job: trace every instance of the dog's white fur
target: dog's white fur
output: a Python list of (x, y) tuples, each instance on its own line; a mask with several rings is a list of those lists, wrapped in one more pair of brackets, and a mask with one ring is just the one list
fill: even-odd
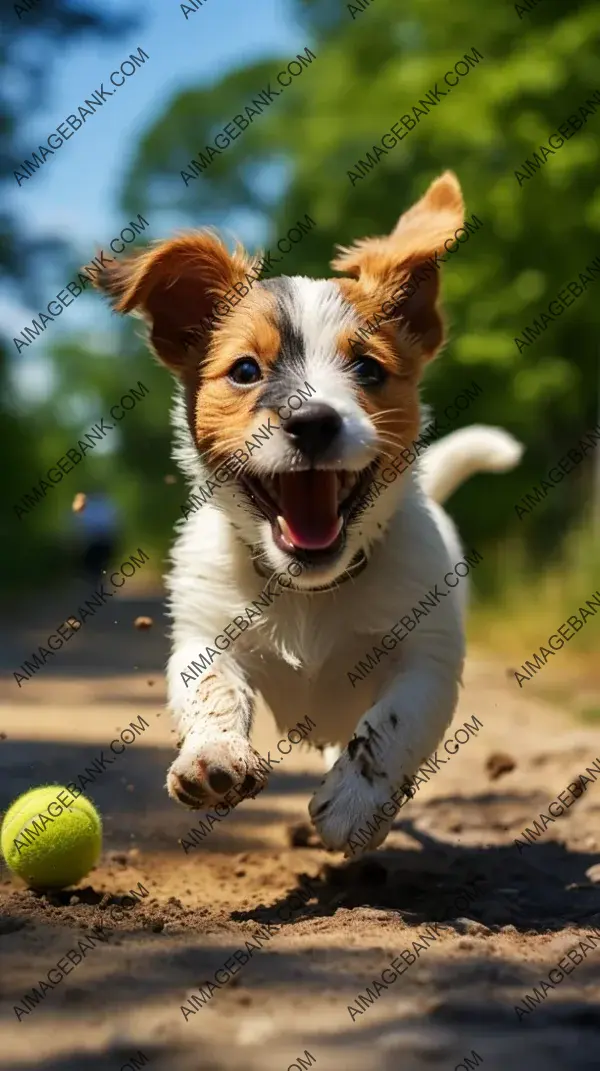
[[(455, 432), (427, 450), (419, 473), (415, 466), (397, 479), (349, 531), (344, 568), (361, 546), (367, 550), (368, 566), (353, 579), (326, 591), (298, 590), (285, 589), (200, 679), (186, 687), (180, 674), (265, 588), (266, 580), (255, 571), (249, 546), (260, 547), (274, 571), (287, 564), (269, 536), (269, 526), (235, 504), (235, 483), (222, 487), (214, 500), (183, 521), (172, 555), (173, 568), (168, 580), (173, 620), (173, 649), (168, 668), (169, 701), (182, 738), (181, 751), (168, 772), (167, 785), (173, 797), (176, 779), (198, 782), (208, 764), (228, 770), (239, 784), (249, 773), (261, 784), (265, 777), (249, 738), (257, 694), (262, 694), (282, 732), (310, 714), (317, 727), (313, 731), (314, 743), (345, 746), (354, 734), (368, 742), (342, 751), (311, 801), (309, 811), (325, 846), (346, 851), (348, 838), (376, 812), (434, 750), (454, 714), (464, 658), (463, 617), (465, 582), (449, 592), (442, 578), (463, 558), (458, 535), (440, 504), (468, 475), (479, 470), (500, 471), (516, 465), (522, 450), (512, 437), (499, 429), (475, 426)], [(363, 468), (375, 448), (350, 379), (333, 355), (324, 312), (334, 295), (325, 289), (310, 295), (321, 299), (321, 332), (314, 334), (299, 384), (308, 379), (320, 398), (344, 412), (346, 423), (343, 469)], [(438, 583), (449, 593), (365, 679), (352, 686), (347, 673), (386, 632)], [(208, 475), (191, 437), (180, 400), (175, 407), (179, 461), (194, 485)], [(256, 473), (286, 469), (285, 440), (276, 433), (252, 461)], [(362, 849), (375, 848), (386, 838), (393, 819), (389, 819)], [(222, 797), (204, 784), (203, 806), (210, 807)], [(368, 760), (371, 777), (364, 777), (364, 760)], [(327, 746), (326, 759), (336, 758), (333, 749)], [(310, 280), (297, 281), (304, 290)]]
[[(174, 645), (168, 668), (169, 703), (179, 726), (181, 750), (166, 776), (169, 794), (193, 809), (217, 804), (234, 784), (247, 796), (264, 785), (263, 763), (249, 742), (256, 699), (262, 693), (282, 731), (311, 716), (314, 742), (328, 746), (327, 760), (336, 760), (310, 804), (309, 810), (326, 847), (346, 850), (350, 835), (371, 819), (433, 751), (455, 710), (464, 655), (463, 616), (466, 582), (451, 586), (444, 579), (462, 559), (459, 537), (440, 504), (471, 472), (512, 468), (520, 455), (520, 445), (499, 429), (473, 427), (456, 432), (430, 448), (423, 461), (388, 481), (419, 426), (418, 385), (425, 365), (443, 346), (445, 331), (439, 307), (439, 259), (463, 226), (464, 204), (457, 176), (445, 171), (399, 219), (390, 234), (340, 247), (331, 267), (345, 277), (323, 280), (284, 276), (257, 281), (259, 263), (238, 248), (233, 254), (209, 232), (191, 232), (107, 267), (97, 281), (119, 312), (142, 316), (150, 328), (150, 343), (181, 384), (174, 415), (178, 439), (176, 455), (195, 492), (211, 477), (215, 494), (180, 525), (169, 582)], [(364, 676), (351, 673), (385, 634), (423, 602), (431, 610)], [(276, 412), (281, 420), (258, 448), (240, 449)], [(215, 480), (232, 450), (239, 463), (229, 482)], [(390, 829), (389, 817), (362, 847), (377, 847)], [(286, 398), (309, 398), (303, 415), (289, 410)], [(378, 494), (365, 510), (358, 507), (366, 488)], [(300, 569), (290, 589), (283, 580), (292, 565)], [(262, 611), (250, 618), (250, 605), (260, 600)], [(230, 633), (240, 619), (246, 626), (237, 636)], [(337, 758), (331, 746), (345, 745)]]

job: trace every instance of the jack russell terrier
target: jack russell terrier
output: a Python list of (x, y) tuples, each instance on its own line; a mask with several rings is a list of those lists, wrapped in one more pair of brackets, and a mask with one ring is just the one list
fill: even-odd
[[(461, 482), (477, 471), (506, 471), (518, 463), (522, 448), (506, 431), (477, 425), (454, 432), (417, 457), (422, 418), (418, 387), (424, 367), (444, 344), (436, 255), (465, 219), (457, 177), (446, 171), (400, 219), (389, 236), (364, 239), (341, 251), (331, 266), (343, 277), (323, 280), (287, 276), (258, 281), (259, 260), (238, 247), (232, 254), (211, 231), (186, 233), (105, 270), (98, 285), (109, 294), (117, 312), (141, 315), (149, 326), (151, 346), (179, 382), (174, 409), (176, 457), (194, 492), (203, 487), (201, 505), (179, 522), (169, 579), (173, 647), (168, 667), (169, 702), (180, 732), (180, 751), (167, 773), (168, 794), (189, 808), (206, 809), (224, 801), (235, 784), (243, 796), (253, 796), (265, 786), (264, 763), (249, 741), (259, 693), (284, 731), (308, 714), (315, 723), (314, 738), (332, 765), (310, 803), (309, 812), (325, 847), (347, 852), (352, 833), (381, 810), (435, 748), (454, 715), (464, 656), (464, 585), (444, 580), (462, 556), (458, 535), (440, 505)], [(397, 640), (364, 678), (351, 671), (388, 635)], [(394, 808), (360, 850), (373, 849), (384, 841), (393, 823)]]

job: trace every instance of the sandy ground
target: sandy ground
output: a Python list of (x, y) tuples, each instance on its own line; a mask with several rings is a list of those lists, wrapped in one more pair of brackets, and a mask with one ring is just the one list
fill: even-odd
[[(472, 657), (453, 731), (475, 715), (484, 724), (403, 810), (385, 847), (354, 862), (309, 846), (292, 847), (290, 829), (306, 818), (306, 804), (322, 775), (318, 753), (296, 748), (273, 775), (267, 790), (222, 821), (202, 844), (186, 855), (179, 842), (200, 817), (168, 800), (164, 775), (174, 753), (174, 738), (164, 710), (164, 624), (158, 604), (145, 599), (113, 606), (20, 691), (10, 673), (61, 617), (62, 606), (31, 609), (5, 631), (0, 728), (0, 807), (34, 784), (69, 781), (106, 747), (116, 732), (142, 713), (150, 727), (88, 790), (104, 816), (105, 842), (101, 864), (74, 890), (47, 896), (26, 891), (3, 868), (0, 888), (1, 1024), (0, 1068), (15, 1071), (118, 1071), (141, 1051), (154, 1071), (296, 1071), (298, 1056), (319, 1071), (453, 1070), (475, 1051), (485, 1071), (576, 1071), (600, 1067), (600, 950), (584, 937), (600, 926), (600, 779), (522, 855), (512, 842), (600, 753), (600, 734), (531, 690), (519, 690), (503, 664)], [(107, 936), (19, 1022), (13, 1008), (97, 924)], [(180, 1010), (233, 954), (268, 924), (263, 946), (187, 1020)], [(520, 1020), (513, 1009), (580, 940), (588, 950), (583, 961)], [(414, 940), (421, 947), (416, 961), (353, 1020), (347, 1009)], [(115, 921), (111, 909), (140, 881), (149, 894)], [(266, 714), (256, 729), (255, 742), (264, 755), (280, 736)], [(488, 761), (499, 752), (510, 754), (515, 767), (493, 778)], [(144, 634), (131, 627), (137, 613), (151, 613), (156, 626)], [(314, 893), (305, 905), (290, 896), (308, 880)], [(430, 925), (437, 938), (423, 942)]]

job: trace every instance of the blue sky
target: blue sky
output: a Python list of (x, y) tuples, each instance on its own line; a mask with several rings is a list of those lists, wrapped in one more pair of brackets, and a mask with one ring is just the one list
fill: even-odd
[[(22, 128), (23, 159), (29, 157), (57, 126), (102, 84), (109, 89), (109, 75), (140, 45), (150, 58), (123, 86), (24, 183), (10, 188), (8, 202), (26, 233), (71, 239), (75, 255), (87, 262), (95, 248), (106, 244), (126, 223), (117, 205), (121, 181), (142, 132), (149, 128), (180, 89), (211, 81), (238, 64), (306, 47), (307, 33), (294, 19), (288, 0), (258, 0), (257, 4), (238, 0), (208, 0), (186, 19), (176, 0), (149, 0), (131, 7), (122, 0), (103, 0), (103, 9), (121, 12), (129, 8), (140, 18), (140, 27), (122, 38), (67, 46), (55, 57), (45, 105)], [(31, 401), (46, 395), (50, 380), (43, 335), (27, 350), (22, 350), (19, 358), (11, 340), (16, 383)], [(81, 299), (66, 311), (64, 328), (59, 319), (47, 327), (46, 340), (56, 342), (65, 331), (109, 328), (109, 314), (96, 302)], [(9, 298), (0, 301), (0, 314), (6, 331), (11, 337), (29, 324), (40, 308), (26, 307)], [(64, 270), (44, 282), (44, 307), (65, 284)], [(23, 35), (28, 32), (27, 15), (21, 21)], [(151, 237), (163, 237), (152, 229)]]

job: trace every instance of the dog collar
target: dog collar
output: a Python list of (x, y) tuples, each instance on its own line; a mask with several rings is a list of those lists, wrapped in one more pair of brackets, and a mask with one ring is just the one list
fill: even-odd
[[(327, 584), (310, 588), (301, 588), (291, 585), (293, 590), (300, 593), (307, 594), (326, 592), (334, 590), (343, 583), (354, 578), (364, 571), (368, 563), (368, 559), (365, 551), (361, 548), (354, 557), (343, 574), (339, 577)], [(253, 564), (256, 572), (262, 577), (270, 577), (274, 574), (272, 569), (265, 570), (257, 554), (255, 554), (256, 548), (253, 548)]]

